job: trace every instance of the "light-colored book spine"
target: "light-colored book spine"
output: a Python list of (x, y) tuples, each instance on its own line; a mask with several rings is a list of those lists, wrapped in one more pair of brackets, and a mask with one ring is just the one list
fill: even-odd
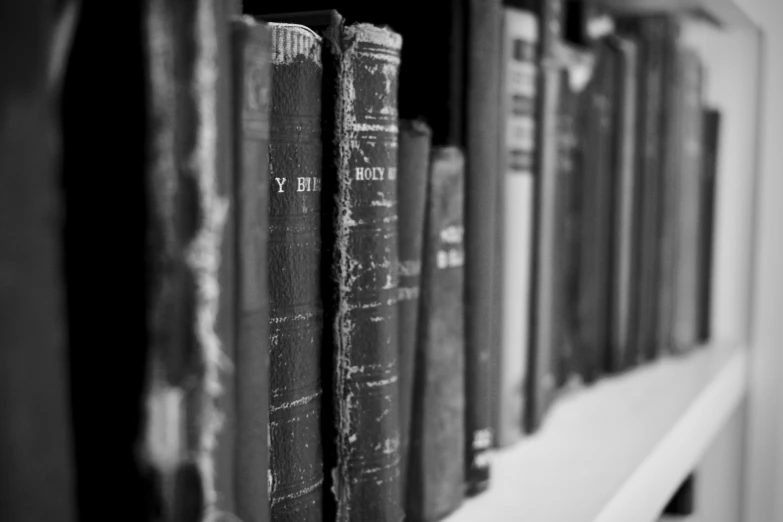
[(497, 434), (499, 446), (505, 446), (517, 440), (523, 431), (524, 385), (528, 344), (534, 193), (533, 161), (535, 148), (535, 115), (537, 75), (536, 58), (538, 39), (538, 20), (534, 13), (507, 6), (504, 16), (504, 88), (502, 97), (505, 141), (503, 164), (505, 172), (503, 240), (502, 337), (500, 360), (500, 378), (499, 411)]

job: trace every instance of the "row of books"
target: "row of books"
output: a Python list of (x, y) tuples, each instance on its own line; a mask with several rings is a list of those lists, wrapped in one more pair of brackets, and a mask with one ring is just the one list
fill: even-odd
[(438, 1), (425, 10), (408, 0), (397, 6), (336, 1), (337, 13), (316, 2), (294, 0), (275, 7), (249, 1), (233, 15), (207, 2), (186, 17), (173, 1), (154, 4), (146, 16), (148, 110), (152, 124), (148, 165), (150, 321), (144, 459), (157, 475), (158, 508), (172, 517), (232, 514), (242, 520), (436, 521), (458, 508), (464, 497), (482, 493), (491, 482), (491, 451), (539, 428), (552, 401), (564, 391), (671, 353), (687, 352), (708, 338), (711, 213), (718, 115), (703, 106), (703, 73), (698, 57), (678, 40), (679, 20), (669, 15), (612, 16), (577, 1), (544, 0), (504, 6), (499, 0)]

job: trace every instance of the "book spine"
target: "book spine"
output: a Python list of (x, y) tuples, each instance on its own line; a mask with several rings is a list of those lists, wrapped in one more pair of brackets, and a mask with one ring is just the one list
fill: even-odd
[(605, 39), (597, 43), (595, 69), (585, 95), (585, 103), (581, 130), (584, 135), (584, 164), (581, 208), (579, 297), (578, 301), (580, 370), (585, 382), (592, 382), (597, 378), (604, 364), (609, 331), (610, 268), (613, 175), (612, 168), (614, 91), (615, 77), (614, 56)]
[(537, 74), (536, 62), (538, 34), (538, 20), (533, 12), (507, 7), (505, 11), (505, 29), (504, 48), (505, 82), (502, 101), (504, 110), (505, 142), (501, 176), (505, 177), (502, 254), (504, 258), (503, 269), (502, 306), (496, 315), (502, 315), (502, 343), (500, 351), (500, 409), (496, 432), (498, 446), (505, 446), (517, 440), (522, 435), (524, 402), (524, 380), (527, 362), (532, 243), (532, 222), (534, 185), (535, 113)]
[(272, 36), (271, 65), (269, 167), (269, 239), (268, 252), (270, 324), (269, 331), (270, 371), (270, 452), (269, 459), (271, 520), (278, 522), (313, 522), (322, 520), (323, 466), (321, 427), (322, 386), (321, 381), (321, 353), (323, 318), (320, 278), (322, 213), (321, 208), (322, 165), (321, 124), (321, 98), (322, 88), (321, 37), (306, 27), (289, 24), (269, 24)]
[(220, 159), (218, 136), (214, 131), (227, 107), (226, 90), (219, 87), (221, 44), (219, 25), (224, 22), (216, 2), (205, 0), (185, 2), (151, 2), (145, 15), (146, 45), (148, 55), (149, 117), (153, 125), (148, 180), (150, 191), (150, 286), (148, 315), (150, 344), (145, 395), (146, 416), (144, 458), (158, 490), (151, 493), (163, 514), (172, 520), (187, 520), (220, 514), (215, 442), (220, 429), (220, 373), (225, 347), (217, 327), (221, 285), (221, 247), (232, 194), (220, 191), (231, 184), (221, 178), (229, 175)]
[(636, 149), (637, 79), (637, 48), (634, 41), (613, 34), (611, 40), (619, 54), (618, 91), (615, 119), (616, 124), (614, 169), (616, 181), (614, 187), (615, 206), (613, 252), (613, 270), (612, 279), (610, 352), (609, 371), (618, 371), (626, 366), (635, 324), (637, 302), (635, 297), (637, 277), (634, 271), (633, 256), (637, 241), (634, 232), (638, 216), (635, 197), (638, 181), (634, 166)]
[(556, 311), (560, 332), (556, 349), (555, 378), (558, 387), (564, 387), (577, 373), (575, 363), (577, 338), (578, 334), (577, 309), (579, 290), (579, 240), (581, 180), (581, 172), (579, 158), (579, 144), (580, 136), (577, 131), (578, 113), (580, 105), (580, 96), (571, 84), (571, 72), (565, 68), (561, 73), (560, 97), (558, 104), (558, 155), (557, 166), (560, 190), (557, 209), (558, 217), (558, 266), (556, 297)]
[(539, 19), (542, 30), (539, 39), (538, 63), (539, 67), (536, 113), (537, 118), (535, 160), (535, 179), (533, 221), (533, 245), (531, 289), (531, 300), (529, 326), (528, 365), (526, 385), (525, 425), (527, 432), (535, 431), (542, 422), (544, 414), (553, 400), (556, 392), (556, 376), (553, 362), (556, 358), (553, 352), (557, 332), (555, 302), (556, 272), (557, 174), (558, 149), (557, 144), (557, 110), (559, 95), (561, 66), (556, 60), (557, 44), (562, 34), (563, 14), (563, 1), (553, 0), (542, 3)]
[(719, 142), (721, 114), (717, 109), (707, 108), (703, 110), (702, 123), (703, 130), (702, 189), (702, 213), (700, 233), (698, 309), (698, 341), (705, 343), (710, 340), (711, 295), (715, 217), (716, 180), (717, 174), (717, 159)]
[(405, 498), (412, 405), (413, 401), (413, 381), (415, 369), (415, 358), (418, 334), (425, 211), (430, 154), (431, 132), (424, 122), (400, 120), (397, 193), (398, 191), (399, 295), (398, 313), (399, 317), (399, 377), (400, 415), (400, 468), (402, 497)]
[(466, 304), (465, 311), (466, 333), (466, 462), (467, 491), (470, 496), (488, 488), (490, 471), (488, 452), (493, 444), (492, 417), (492, 322), (493, 313), (495, 212), (493, 206), (497, 196), (497, 182), (500, 172), (498, 141), (500, 126), (500, 108), (499, 104), (502, 9), (500, 0), (469, 0), (467, 7), (468, 34), (467, 73), (467, 115), (466, 140), (467, 145), (465, 238), (466, 250)]
[(674, 334), (673, 330), (677, 306), (677, 278), (681, 219), (680, 194), (682, 183), (682, 165), (684, 130), (683, 110), (684, 106), (683, 72), (680, 63), (681, 50), (678, 43), (679, 25), (671, 16), (660, 19), (663, 31), (661, 38), (661, 102), (659, 156), (660, 211), (659, 224), (659, 253), (657, 349), (664, 354), (674, 351)]
[(416, 359), (414, 393), (416, 397), (412, 422), (411, 461), (408, 475), (410, 482), (406, 503), (406, 520), (417, 522), (433, 522), (453, 511), (460, 505), (463, 497), (465, 470), (463, 458), (465, 409), (464, 370), (464, 261), (464, 157), (458, 147), (440, 147), (433, 150), (427, 201), (427, 219), (423, 268), (420, 326)]
[(269, 520), (268, 467), (269, 409), (269, 297), (267, 256), (269, 177), (269, 110), (271, 35), (267, 26), (244, 18), (233, 22), (233, 48), (238, 138), (235, 211), (237, 236), (237, 348), (235, 364), (236, 372), (236, 493), (237, 515), (245, 522), (264, 522)]
[(397, 265), (397, 91), (401, 37), (392, 31), (366, 24), (345, 25), (336, 13), (333, 22), (326, 33), (336, 67), (334, 162), (336, 181), (335, 235), (333, 276), (337, 289), (334, 324), (334, 383), (337, 463), (333, 473), (337, 521), (400, 521), (403, 517), (399, 494), (399, 461)]
[(675, 298), (672, 331), (672, 346), (675, 352), (684, 352), (694, 347), (698, 338), (698, 294), (700, 272), (703, 268), (699, 266), (699, 238), (703, 224), (701, 220), (701, 208), (704, 203), (700, 187), (702, 176), (702, 143), (703, 139), (702, 116), (702, 66), (698, 55), (690, 49), (681, 48), (679, 60), (681, 69), (683, 102), (681, 115), (682, 121), (682, 150), (679, 169), (680, 181), (676, 201), (679, 207), (677, 229), (678, 227), (674, 287)]

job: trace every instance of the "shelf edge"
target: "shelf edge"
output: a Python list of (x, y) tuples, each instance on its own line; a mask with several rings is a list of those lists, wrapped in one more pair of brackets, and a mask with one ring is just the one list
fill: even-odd
[(747, 392), (747, 349), (743, 347), (733, 354), (715, 377), (699, 395), (680, 419), (658, 443), (595, 518), (593, 522), (617, 522), (657, 520), (663, 508), (680, 483), (695, 467), (704, 453), (737, 408)]

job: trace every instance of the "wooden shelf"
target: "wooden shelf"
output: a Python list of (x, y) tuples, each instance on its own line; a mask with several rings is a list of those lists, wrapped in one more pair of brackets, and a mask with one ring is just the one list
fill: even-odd
[(681, 482), (692, 470), (746, 393), (746, 348), (737, 346), (716, 345), (698, 350), (686, 356), (666, 359), (619, 376), (606, 378), (590, 387), (561, 398), (550, 411), (540, 432), (494, 454), (492, 483), (488, 491), (478, 497), (466, 500), (458, 511), (446, 518), (446, 522), (516, 521), (523, 522), (641, 522), (657, 520), (664, 506)]

